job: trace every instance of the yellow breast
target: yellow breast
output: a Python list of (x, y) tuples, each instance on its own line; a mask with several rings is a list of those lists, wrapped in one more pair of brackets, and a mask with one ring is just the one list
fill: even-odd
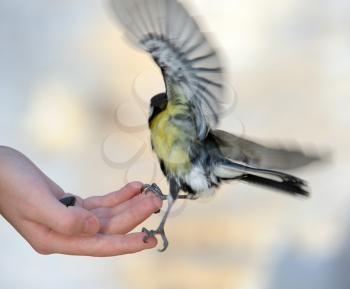
[(150, 125), (153, 148), (158, 157), (163, 161), (166, 168), (169, 171), (177, 174), (182, 173), (187, 173), (190, 167), (190, 158), (188, 154), (190, 143), (189, 137), (179, 125), (169, 120), (179, 114), (188, 113), (188, 108), (183, 105), (175, 105), (171, 103), (168, 103), (167, 108), (154, 118)]

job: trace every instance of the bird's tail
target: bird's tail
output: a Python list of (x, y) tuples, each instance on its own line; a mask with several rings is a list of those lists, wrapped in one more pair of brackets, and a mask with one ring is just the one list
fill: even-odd
[(236, 163), (229, 160), (225, 160), (216, 166), (215, 171), (216, 176), (223, 180), (240, 180), (249, 183), (262, 186), (295, 195), (309, 196), (307, 184), (304, 180), (288, 174), (277, 171), (257, 168), (252, 167)]

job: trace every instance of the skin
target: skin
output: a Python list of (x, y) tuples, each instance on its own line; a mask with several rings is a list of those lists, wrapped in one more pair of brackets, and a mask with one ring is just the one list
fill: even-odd
[(77, 200), (75, 207), (66, 207), (58, 200), (69, 195), (48, 177), (26, 157), (16, 150), (6, 147), (0, 146), (0, 213), (28, 242), (38, 253), (46, 255), (56, 253), (74, 255), (97, 256), (103, 257), (134, 253), (157, 246), (157, 241), (154, 237), (149, 238), (147, 242), (143, 242), (144, 233), (129, 233), (136, 227), (150, 216), (162, 207), (162, 201), (153, 194), (142, 194), (143, 184), (139, 182), (131, 182), (118, 191), (112, 192), (103, 196), (95, 196), (84, 199), (76, 196)]

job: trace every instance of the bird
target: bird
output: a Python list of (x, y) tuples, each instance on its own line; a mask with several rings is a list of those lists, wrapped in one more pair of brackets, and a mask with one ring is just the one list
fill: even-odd
[(239, 181), (272, 189), (298, 196), (310, 196), (307, 182), (300, 178), (280, 171), (298, 168), (317, 160), (317, 156), (305, 153), (300, 149), (293, 149), (277, 146), (269, 146), (217, 129), (224, 108), (225, 94), (225, 70), (221, 56), (215, 48), (194, 17), (188, 12), (183, 3), (177, 0), (111, 0), (112, 8), (120, 25), (131, 43), (147, 52), (158, 66), (165, 82), (165, 91), (151, 97), (148, 122), (152, 148), (159, 161), (160, 167), (169, 185), (169, 194), (164, 195), (156, 184), (145, 185), (145, 190), (155, 193), (163, 200), (167, 200), (167, 208), (157, 230), (142, 229), (145, 243), (152, 236), (160, 235), (164, 246), (158, 251), (165, 251), (169, 244), (164, 227), (176, 199), (188, 199), (193, 200), (214, 193), (223, 182)]

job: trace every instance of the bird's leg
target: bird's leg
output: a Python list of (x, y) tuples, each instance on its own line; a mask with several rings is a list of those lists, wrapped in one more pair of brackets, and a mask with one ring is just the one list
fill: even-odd
[[(164, 195), (159, 187), (154, 183), (152, 184), (145, 184), (143, 188), (143, 191), (147, 194), (149, 191), (153, 193), (157, 196), (163, 201), (168, 199), (168, 195)], [(188, 194), (185, 195), (179, 195), (178, 194), (177, 199), (194, 200), (197, 200), (199, 196)]]
[(148, 242), (146, 241), (151, 237), (156, 235), (160, 235), (163, 241), (163, 248), (158, 250), (161, 252), (164, 252), (167, 248), (169, 244), (168, 240), (165, 233), (164, 228), (167, 218), (169, 214), (174, 203), (174, 201), (170, 194), (169, 196), (168, 199), (168, 206), (166, 211), (159, 226), (156, 230), (149, 230), (145, 228), (142, 229), (142, 232), (146, 233), (145, 237), (143, 239), (144, 242)]
[(147, 194), (148, 192), (152, 192), (153, 193), (162, 200), (167, 200), (167, 195), (164, 195), (159, 187), (154, 183), (152, 184), (145, 184), (143, 188), (143, 191)]

